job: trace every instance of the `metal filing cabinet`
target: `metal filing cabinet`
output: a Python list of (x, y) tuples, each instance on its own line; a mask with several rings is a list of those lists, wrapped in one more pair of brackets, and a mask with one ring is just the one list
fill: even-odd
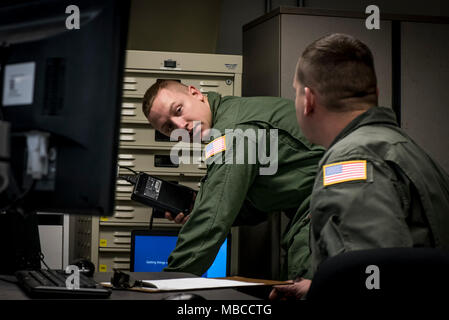
[[(200, 181), (206, 172), (206, 167), (203, 163), (197, 164), (172, 163), (170, 159), (170, 150), (178, 142), (170, 142), (168, 138), (162, 135), (150, 126), (141, 109), (142, 99), (145, 92), (158, 79), (176, 79), (187, 85), (193, 85), (206, 95), (212, 91), (225, 95), (241, 96), (242, 56), (226, 55), (139, 51), (129, 50), (127, 54), (123, 90), (121, 127), (120, 132), (120, 146), (118, 160), (118, 165), (129, 167), (136, 171), (143, 171), (166, 180), (182, 184), (198, 190)], [(137, 229), (148, 229), (153, 210), (130, 200), (133, 186), (124, 180), (118, 180), (116, 187), (116, 199), (114, 215), (107, 217), (79, 217), (77, 232), (78, 255), (89, 258), (95, 263), (98, 272), (107, 272), (113, 269), (130, 270), (130, 257), (131, 231)], [(181, 226), (164, 219), (154, 218), (153, 229), (170, 228), (177, 228)], [(201, 157), (201, 150), (189, 144), (179, 145), (185, 150), (189, 157)], [(119, 169), (120, 175), (131, 174), (127, 169)], [(233, 249), (233, 256), (238, 250)]]

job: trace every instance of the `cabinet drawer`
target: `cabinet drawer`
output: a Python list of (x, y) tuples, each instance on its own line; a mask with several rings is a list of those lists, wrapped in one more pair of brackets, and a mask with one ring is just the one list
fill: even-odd
[(130, 252), (117, 251), (115, 252), (109, 252), (99, 251), (98, 268), (98, 272), (111, 272), (115, 269), (126, 271), (130, 271)]
[(121, 123), (138, 123), (145, 124), (149, 125), (148, 121), (144, 115), (142, 111), (142, 99), (136, 98), (123, 98), (121, 108)]
[[(149, 225), (153, 209), (149, 207), (142, 205), (134, 201), (128, 200), (117, 200), (115, 207), (114, 215), (110, 217), (100, 217), (100, 225), (117, 225), (124, 226), (128, 225), (132, 226), (136, 226), (136, 228), (140, 228), (145, 227)], [(153, 218), (153, 226), (158, 227), (165, 227), (176, 226), (177, 224), (164, 218)]]
[(153, 85), (158, 79), (169, 79), (179, 81), (186, 85), (191, 85), (200, 90), (203, 94), (207, 94), (209, 92), (217, 92), (224, 96), (229, 95), (234, 95), (234, 76), (225, 74), (198, 74), (183, 72), (170, 73), (149, 70), (144, 72), (137, 72), (128, 69), (125, 72), (123, 87), (123, 97), (135, 97), (142, 98), (149, 87)]
[[(174, 153), (174, 163), (170, 156), (170, 150), (135, 149), (127, 149), (121, 148), (119, 152), (118, 161), (118, 165), (133, 168), (138, 168), (138, 170), (148, 172), (153, 175), (161, 175), (166, 172), (184, 174), (191, 173), (199, 175), (204, 175), (208, 169), (205, 164), (201, 159), (200, 151), (196, 152), (188, 151), (185, 157), (181, 152)], [(196, 157), (197, 161), (194, 161), (194, 157)]]
[(158, 149), (169, 150), (174, 147), (185, 149), (202, 149), (206, 145), (198, 143), (194, 144), (190, 140), (186, 142), (170, 141), (170, 138), (160, 133), (149, 124), (137, 124), (127, 123), (121, 125), (119, 139), (121, 147), (143, 148)]
[(118, 227), (117, 226), (101, 225), (99, 235), (99, 244), (98, 244), (100, 248), (123, 248), (130, 249), (131, 245), (131, 230), (142, 228), (140, 227), (126, 227), (122, 226)]
[(101, 217), (99, 222), (118, 223), (127, 223), (148, 224), (150, 220), (152, 213), (153, 208), (145, 206), (133, 201), (116, 201), (115, 208), (113, 216), (109, 217)]

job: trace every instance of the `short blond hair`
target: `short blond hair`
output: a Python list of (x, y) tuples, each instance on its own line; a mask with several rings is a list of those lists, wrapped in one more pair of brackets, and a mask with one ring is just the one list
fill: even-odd
[(142, 110), (146, 118), (148, 119), (150, 112), (152, 106), (156, 97), (160, 90), (164, 88), (173, 87), (174, 89), (187, 92), (187, 86), (178, 81), (174, 80), (158, 79), (145, 93), (142, 104)]

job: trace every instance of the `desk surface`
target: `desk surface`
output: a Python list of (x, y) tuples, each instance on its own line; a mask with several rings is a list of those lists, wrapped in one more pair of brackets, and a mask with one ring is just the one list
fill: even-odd
[[(198, 294), (208, 300), (260, 300), (260, 298), (239, 291), (235, 289), (208, 289), (206, 290), (184, 291), (186, 292)], [(11, 281), (11, 283), (0, 279), (0, 300), (25, 300), (30, 299), (20, 287), (15, 283), (16, 279), (14, 276), (1, 275), (0, 278)], [(175, 294), (175, 292), (149, 293), (121, 290), (113, 290), (111, 296), (107, 299), (114, 300), (161, 300), (168, 296)], [(131, 272), (132, 277), (138, 280), (145, 280), (168, 279), (195, 277), (194, 275), (186, 273), (164, 272)], [(112, 273), (96, 273), (93, 278), (98, 282), (103, 282), (110, 281)], [(265, 296), (263, 292), (261, 296)]]

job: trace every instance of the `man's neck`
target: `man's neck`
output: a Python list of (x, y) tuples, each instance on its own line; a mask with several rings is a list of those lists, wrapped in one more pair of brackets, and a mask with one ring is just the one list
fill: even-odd
[(214, 113), (212, 109), (207, 96), (205, 96), (204, 102), (208, 107), (210, 111), (210, 124), (213, 125), (215, 119), (214, 118)]
[(326, 116), (326, 120), (322, 124), (326, 124), (322, 129), (323, 135), (322, 133), (320, 144), (328, 149), (337, 136), (342, 132), (344, 128), (346, 128), (349, 123), (361, 114), (367, 110), (356, 110), (349, 112), (329, 112)]

